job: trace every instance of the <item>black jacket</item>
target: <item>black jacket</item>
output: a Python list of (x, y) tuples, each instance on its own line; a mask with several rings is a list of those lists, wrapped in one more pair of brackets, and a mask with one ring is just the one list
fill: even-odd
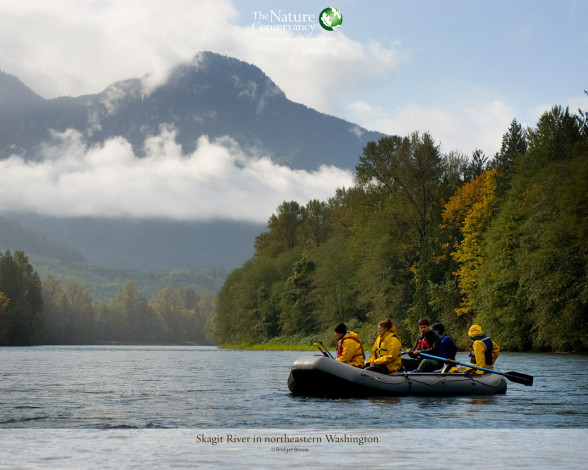
[(440, 356), (440, 338), (436, 332), (432, 330), (430, 330), (425, 334), (418, 337), (412, 350), (417, 350), (424, 353), (437, 356)]

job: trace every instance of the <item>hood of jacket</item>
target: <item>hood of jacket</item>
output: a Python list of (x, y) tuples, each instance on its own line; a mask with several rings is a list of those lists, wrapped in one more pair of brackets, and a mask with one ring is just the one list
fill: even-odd
[(478, 325), (472, 325), (469, 330), (468, 332), (468, 336), (471, 338), (477, 337), (478, 336), (483, 335), (483, 331), (481, 327)]

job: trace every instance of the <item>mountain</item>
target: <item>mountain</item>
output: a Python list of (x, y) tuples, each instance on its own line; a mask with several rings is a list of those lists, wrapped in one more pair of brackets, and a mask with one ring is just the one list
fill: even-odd
[[(88, 264), (80, 252), (70, 248), (64, 243), (56, 241), (46, 235), (30, 229), (13, 220), (0, 217), (0, 252), (23, 250), (34, 268), (42, 277), (50, 274), (60, 279), (64, 283), (73, 280), (81, 281), (87, 288), (93, 299), (107, 302), (121, 290), (126, 281), (132, 280), (143, 296), (148, 299), (165, 287), (179, 288), (189, 286), (198, 292), (209, 290), (215, 292), (222, 286), (226, 273), (222, 268), (213, 268), (195, 269), (191, 265), (183, 269), (162, 267), (158, 264), (157, 269), (138, 269), (132, 270), (100, 265), (99, 260), (111, 265), (108, 259), (94, 259), (95, 264)], [(175, 266), (173, 258), (168, 263)], [(97, 225), (97, 220), (91, 222)]]
[[(88, 218), (64, 218), (25, 214), (11, 214), (10, 219), (68, 247), (75, 253), (82, 253), (84, 261), (91, 265), (113, 267), (123, 269), (157, 270), (222, 268), (230, 270), (242, 264), (253, 255), (253, 243), (255, 236), (264, 231), (265, 226), (261, 224), (225, 221), (195, 222), (186, 222), (155, 220)], [(22, 249), (20, 245), (2, 243), (3, 234), (0, 230), (0, 246), (11, 250)], [(37, 250), (32, 253), (47, 256), (46, 253)]]
[[(290, 101), (274, 82), (257, 67), (239, 60), (204, 51), (187, 63), (179, 64), (170, 71), (164, 83), (150, 89), (145, 80), (136, 78), (116, 82), (99, 93), (76, 97), (42, 98), (12, 75), (0, 71), (0, 160), (16, 155), (30, 161), (46, 158), (39, 149), (52, 139), (52, 131), (78, 130), (90, 145), (99, 145), (114, 137), (123, 137), (131, 144), (136, 155), (143, 157), (145, 139), (161, 132), (162, 126), (173, 127), (177, 141), (186, 155), (196, 148), (198, 138), (205, 135), (211, 139), (228, 136), (255, 155), (270, 156), (273, 161), (294, 169), (314, 170), (323, 164), (353, 170), (367, 142), (377, 140), (383, 135), (365, 130), (354, 124)], [(47, 236), (80, 254), (90, 264), (127, 269), (191, 269), (220, 268), (229, 270), (241, 265), (252, 255), (255, 236), (265, 229), (265, 225), (226, 221), (188, 222), (123, 219), (109, 219), (101, 217), (63, 218), (12, 212), (3, 215)]]
[(353, 169), (366, 142), (380, 139), (382, 134), (368, 131), (344, 120), (318, 112), (303, 105), (290, 101), (274, 82), (257, 67), (239, 60), (204, 51), (197, 55), (192, 62), (178, 65), (171, 70), (165, 83), (151, 90), (147, 89), (143, 79), (129, 79), (112, 84), (100, 93), (73, 98), (63, 97), (45, 100), (30, 90), (16, 78), (0, 72), (0, 159), (16, 153), (30, 159), (38, 158), (34, 150), (39, 144), (50, 139), (50, 130), (63, 131), (69, 128), (79, 130), (91, 144), (101, 143), (110, 138), (121, 136), (131, 143), (136, 154), (143, 155), (143, 143), (147, 137), (159, 134), (162, 125), (170, 125), (177, 130), (176, 139), (186, 153), (193, 151), (200, 136), (205, 135), (212, 139), (229, 135), (245, 149), (254, 148), (276, 162), (297, 169), (313, 170), (324, 164)]
[(53, 240), (44, 234), (37, 232), (18, 223), (16, 221), (0, 217), (0, 252), (21, 250), (27, 253), (58, 260), (65, 263), (85, 263), (83, 255), (79, 251), (70, 248), (64, 243)]

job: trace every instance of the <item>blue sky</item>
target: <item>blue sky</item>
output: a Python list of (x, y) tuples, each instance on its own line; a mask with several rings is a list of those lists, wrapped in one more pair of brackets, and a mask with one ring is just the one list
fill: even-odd
[[(177, 63), (192, 60), (199, 51), (206, 50), (228, 55), (257, 65), (294, 101), (386, 134), (407, 135), (415, 131), (430, 133), (444, 152), (459, 151), (468, 156), (478, 147), (491, 157), (500, 147), (502, 137), (514, 117), (525, 126), (534, 126), (541, 114), (555, 104), (588, 110), (588, 59), (588, 2), (581, 0), (371, 0), (339, 0), (335, 2), (260, 0), (5, 0), (0, 3), (0, 70), (15, 75), (44, 98), (100, 92), (114, 81), (143, 76), (151, 87), (165, 80), (168, 70)], [(247, 155), (224, 142), (202, 141), (194, 155), (178, 155), (172, 128), (153, 137), (160, 149), (168, 149), (175, 169), (161, 169), (161, 160), (140, 159), (129, 153), (127, 142), (110, 142), (99, 149), (89, 149), (81, 136), (65, 133), (55, 152), (69, 157), (40, 168), (14, 158), (0, 169), (15, 183), (0, 196), (6, 205), (39, 212), (56, 211), (61, 215), (107, 214), (145, 217), (166, 216), (165, 206), (156, 211), (158, 196), (169, 205), (183, 206), (169, 195), (179, 192), (161, 183), (157, 175), (168, 170), (171, 181), (181, 180), (196, 193), (193, 198), (218, 201), (212, 212), (195, 204), (174, 216), (178, 218), (242, 217), (262, 222), (284, 200), (326, 199), (339, 187), (352, 185), (352, 173), (329, 168), (308, 174), (275, 165), (263, 155)], [(339, 31), (325, 32), (314, 22), (312, 32), (270, 31), (254, 26), (254, 12), (276, 12), (315, 15), (330, 6), (340, 9), (344, 21)], [(117, 193), (115, 201), (85, 200), (110, 183), (138, 175), (151, 175), (148, 186), (152, 198), (145, 197), (149, 208), (119, 202), (138, 198)], [(202, 174), (186, 180), (191, 171), (213, 176), (228, 183), (212, 189), (199, 186)], [(244, 201), (256, 210), (238, 209), (236, 214), (226, 213), (227, 197)], [(37, 200), (27, 200), (27, 181), (44, 188)], [(117, 162), (116, 176), (96, 164), (102, 162)], [(66, 191), (54, 181), (70, 181)], [(243, 187), (247, 193), (234, 194), (235, 187)], [(260, 181), (281, 181), (280, 187)], [(87, 186), (96, 180), (102, 187)], [(252, 162), (245, 170), (243, 161)], [(182, 166), (191, 161), (190, 170)]]
[[(588, 3), (580, 1), (485, 1), (469, 0), (361, 1), (342, 0), (333, 5), (343, 13), (344, 21), (341, 29), (330, 36), (342, 35), (366, 47), (376, 42), (389, 57), (382, 59), (379, 72), (361, 74), (357, 80), (348, 72), (346, 61), (323, 56), (333, 63), (332, 74), (350, 74), (349, 84), (340, 83), (333, 98), (337, 105), (329, 108), (321, 103), (315, 105), (374, 130), (403, 135), (414, 130), (428, 131), (443, 144), (444, 151), (459, 150), (469, 155), (478, 146), (490, 156), (499, 149), (501, 137), (513, 117), (528, 125), (533, 125), (544, 110), (556, 104), (570, 105), (574, 112), (580, 106), (587, 108), (588, 100), (582, 92), (588, 88), (588, 61), (585, 57), (588, 50)], [(269, 10), (316, 11), (317, 2), (253, 1), (239, 2), (237, 24), (244, 26), (250, 22), (249, 10)], [(336, 39), (330, 46), (343, 56), (350, 46)]]

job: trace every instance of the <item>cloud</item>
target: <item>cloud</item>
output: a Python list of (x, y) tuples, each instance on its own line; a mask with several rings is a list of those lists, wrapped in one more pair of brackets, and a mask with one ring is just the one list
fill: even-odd
[(336, 188), (352, 186), (353, 180), (351, 173), (334, 167), (321, 166), (317, 171), (294, 170), (276, 164), (267, 157), (246, 154), (235, 141), (227, 137), (212, 142), (206, 137), (201, 137), (194, 152), (185, 156), (175, 140), (175, 129), (163, 128), (160, 134), (147, 139), (144, 146), (146, 157), (136, 157), (128, 141), (121, 137), (111, 139), (98, 146), (88, 146), (80, 132), (72, 130), (55, 134), (53, 143), (44, 145), (40, 150), (41, 161), (25, 161), (16, 155), (0, 162), (0, 171), (4, 181), (0, 188), (0, 213), (30, 212), (56, 216), (95, 216), (185, 220), (229, 219), (264, 223), (283, 201), (294, 200), (304, 205), (311, 199), (326, 200), (334, 195)]
[(15, 75), (43, 97), (72, 96), (99, 92), (114, 82), (122, 79), (146, 77), (152, 87), (164, 81), (170, 68), (178, 63), (189, 61), (200, 51), (208, 50), (236, 57), (259, 66), (293, 100), (335, 115), (339, 110), (338, 96), (344, 91), (360, 84), (365, 87), (373, 80), (390, 76), (398, 65), (395, 51), (374, 41), (365, 44), (349, 39), (342, 30), (334, 34), (323, 31), (316, 23), (312, 34), (303, 34), (285, 30), (267, 31), (253, 28), (253, 12), (239, 14), (230, 0), (182, 0), (148, 1), (138, 0), (87, 2), (76, 0), (56, 0), (49, 2), (38, 0), (22, 0), (18, 2), (0, 2), (0, 63), (4, 71)]
[[(450, 108), (444, 108), (437, 106), (424, 106), (413, 103), (408, 103), (390, 110), (375, 106), (363, 101), (355, 101), (347, 107), (347, 118), (366, 128), (377, 130), (384, 133), (404, 136), (416, 131), (429, 133), (441, 146), (441, 151), (448, 152), (454, 150), (470, 155), (476, 149), (480, 149), (490, 158), (500, 150), (503, 135), (507, 132), (511, 122), (514, 118), (524, 127), (535, 127), (542, 114), (552, 109), (554, 104), (540, 104), (529, 109), (523, 113), (517, 111), (514, 106), (500, 99), (484, 97), (480, 99), (471, 98)], [(588, 111), (588, 95), (564, 97), (559, 101), (563, 107), (569, 106), (570, 113), (577, 114), (579, 108), (584, 112)]]
[(273, 32), (269, 42), (258, 41), (264, 37), (258, 32), (249, 30), (240, 32), (249, 38), (238, 52), (240, 57), (260, 67), (285, 93), (290, 100), (308, 105), (317, 110), (328, 114), (339, 115), (343, 114), (339, 97), (351, 90), (364, 89), (374, 84), (387, 81), (395, 74), (400, 60), (397, 52), (391, 48), (386, 48), (376, 41), (371, 41), (365, 44), (354, 41), (339, 32), (334, 36), (330, 33), (323, 31), (311, 37), (303, 37), (284, 32)]
[[(2, 70), (15, 75), (43, 97), (76, 96), (108, 90), (102, 97), (107, 110), (115, 110), (126, 83), (110, 86), (115, 82), (130, 78), (142, 78), (146, 94), (165, 81), (172, 67), (183, 62), (198, 61), (198, 52), (207, 50), (235, 57), (257, 65), (293, 100), (330, 114), (340, 115), (340, 97), (343, 92), (391, 76), (397, 67), (398, 60), (394, 47), (385, 47), (376, 41), (362, 43), (352, 40), (342, 31), (332, 34), (317, 28), (310, 35), (287, 31), (263, 31), (252, 27), (253, 13), (248, 11), (238, 12), (231, 0), (187, 0), (149, 1), (138, 0), (86, 2), (75, 0), (22, 0), (18, 2), (0, 2), (0, 62)], [(162, 217), (194, 220), (216, 218), (265, 221), (284, 199), (304, 203), (313, 198), (325, 200), (339, 187), (352, 185), (352, 177), (348, 172), (332, 167), (322, 167), (316, 172), (297, 171), (278, 165), (263, 155), (247, 154), (228, 138), (211, 142), (205, 137), (199, 140), (197, 151), (184, 156), (175, 142), (173, 129), (166, 129), (145, 143), (147, 157), (138, 158), (125, 138), (114, 138), (92, 148), (74, 130), (55, 135), (55, 141), (42, 147), (39, 162), (27, 162), (15, 156), (0, 163), (4, 182), (0, 190), (0, 211), (19, 210), (66, 216), (100, 215), (109, 216)], [(243, 83), (243, 93), (254, 93), (248, 83)], [(92, 130), (99, 131), (99, 121), (94, 121)]]
[(364, 127), (377, 130), (384, 133), (404, 136), (416, 131), (423, 133), (428, 132), (441, 146), (441, 150), (445, 152), (455, 150), (470, 154), (477, 148), (483, 150), (487, 156), (492, 157), (500, 148), (502, 136), (508, 129), (510, 123), (515, 116), (513, 107), (497, 99), (483, 101), (474, 101), (466, 106), (458, 106), (451, 110), (435, 106), (428, 107), (412, 103), (408, 103), (390, 110), (371, 105), (363, 101), (357, 101), (351, 104), (348, 109), (348, 117)]
[[(580, 110), (584, 113), (588, 112), (588, 96), (586, 92), (582, 95), (568, 97), (565, 99), (561, 100), (560, 104), (564, 109), (568, 106), (570, 114), (578, 114)], [(545, 112), (549, 112), (557, 104), (539, 104), (529, 110), (526, 122), (530, 127), (535, 127), (540, 118)]]
[(87, 2), (75, 0), (55, 0), (49, 3), (38, 0), (24, 0), (17, 2), (0, 2), (0, 43), (4, 46), (0, 58), (4, 70), (16, 75), (42, 96), (76, 95), (98, 92), (114, 81), (128, 78), (141, 77), (147, 73), (158, 74), (177, 62), (187, 60), (200, 50), (217, 42), (224, 29), (237, 14), (232, 4), (226, 0), (203, 0), (196, 2), (190, 0), (144, 1), (138, 0)]

